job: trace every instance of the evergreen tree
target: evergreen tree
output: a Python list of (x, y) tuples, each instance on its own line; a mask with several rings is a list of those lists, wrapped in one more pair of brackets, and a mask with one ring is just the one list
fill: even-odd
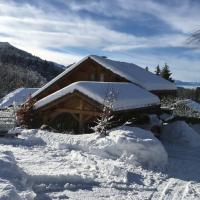
[(171, 77), (172, 73), (171, 73), (168, 65), (167, 64), (166, 62), (163, 68), (162, 67), (161, 73), (160, 73), (163, 78), (172, 82), (174, 82)]
[(146, 71), (149, 71), (149, 67), (147, 65), (145, 68)]
[(156, 76), (157, 75), (161, 75), (161, 70), (159, 65), (157, 65), (155, 71)]

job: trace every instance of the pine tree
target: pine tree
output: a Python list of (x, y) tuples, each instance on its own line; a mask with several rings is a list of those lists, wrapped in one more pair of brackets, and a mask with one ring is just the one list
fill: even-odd
[(155, 74), (157, 75), (160, 75), (161, 73), (160, 66), (158, 64), (155, 70)]
[(163, 78), (172, 82), (174, 82), (171, 77), (172, 73), (171, 73), (168, 65), (167, 64), (166, 62), (163, 68), (162, 67), (161, 73), (160, 73)]
[(146, 71), (149, 71), (149, 67), (147, 65), (145, 68)]

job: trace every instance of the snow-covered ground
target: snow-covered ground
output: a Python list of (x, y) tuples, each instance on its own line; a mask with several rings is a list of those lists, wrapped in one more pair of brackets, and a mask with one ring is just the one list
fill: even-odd
[[(21, 136), (16, 139), (10, 139), (0, 138), (0, 199), (37, 199), (41, 200), (50, 199), (114, 199), (124, 200), (141, 199), (200, 199), (200, 147), (184, 141), (186, 139), (195, 137), (195, 144), (200, 143), (199, 134), (183, 122), (176, 122), (165, 127), (164, 135), (171, 132), (170, 125), (174, 130), (176, 127), (175, 139), (169, 133), (170, 140), (162, 139), (162, 143), (158, 140), (148, 131), (139, 128), (131, 127), (120, 127), (112, 131), (108, 137), (102, 138), (95, 134), (75, 135), (67, 135), (38, 130), (20, 130)], [(190, 136), (185, 136), (187, 131)], [(197, 125), (194, 129), (198, 129)], [(179, 140), (177, 143), (177, 136)]]

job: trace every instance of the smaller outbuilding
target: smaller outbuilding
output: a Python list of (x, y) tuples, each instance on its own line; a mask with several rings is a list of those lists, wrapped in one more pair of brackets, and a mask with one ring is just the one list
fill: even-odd
[(21, 105), (27, 100), (29, 96), (36, 92), (39, 88), (19, 88), (11, 92), (2, 98), (0, 102), (0, 109), (5, 109), (14, 105), (13, 104), (17, 105), (15, 106), (19, 106)]

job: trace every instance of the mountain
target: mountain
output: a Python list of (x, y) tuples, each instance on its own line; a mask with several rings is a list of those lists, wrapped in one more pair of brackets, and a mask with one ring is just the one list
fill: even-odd
[(17, 48), (6, 42), (0, 42), (0, 98), (6, 94), (11, 91), (20, 87), (40, 87), (44, 84), (49, 81), (62, 72), (65, 68), (64, 66), (53, 62), (44, 60), (31, 54), (27, 52)]
[(176, 85), (179, 87), (189, 88), (193, 88), (200, 87), (200, 82), (189, 82), (185, 81), (175, 80)]

